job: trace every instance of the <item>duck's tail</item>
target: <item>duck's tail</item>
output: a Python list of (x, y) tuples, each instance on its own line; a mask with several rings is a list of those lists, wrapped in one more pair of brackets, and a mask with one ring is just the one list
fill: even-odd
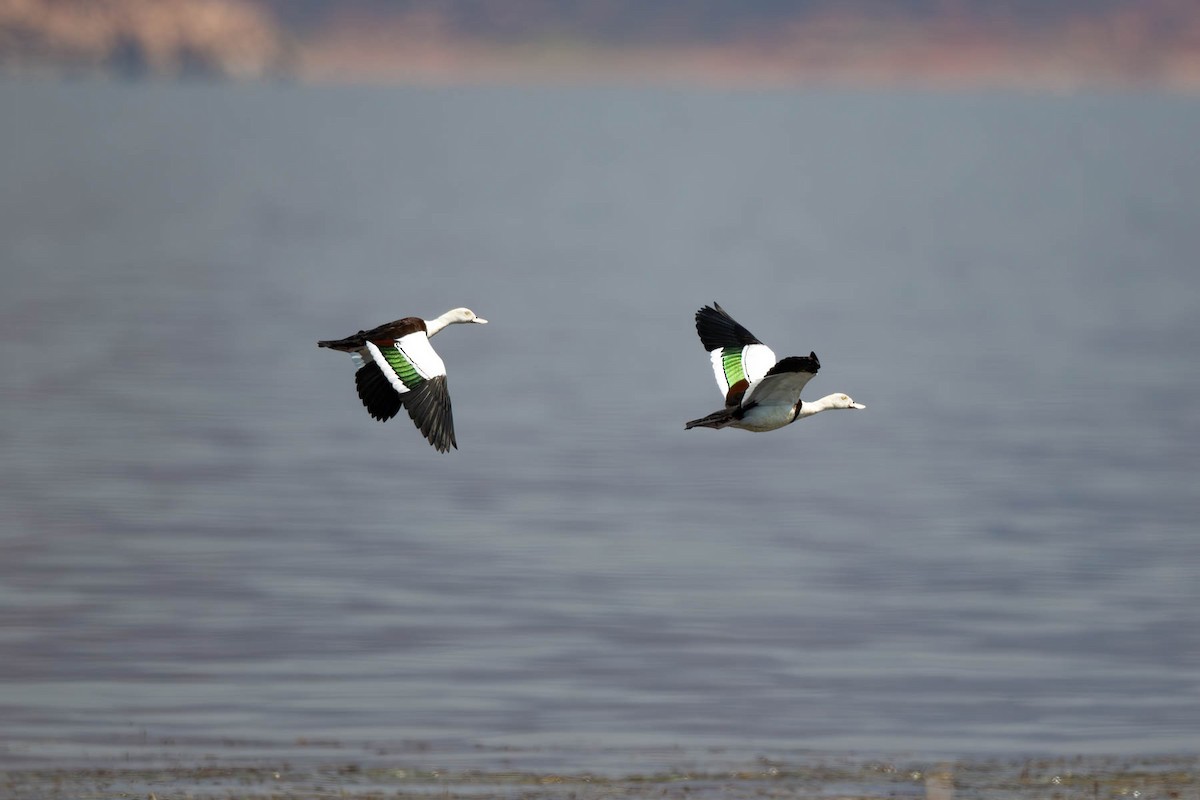
[(364, 346), (363, 332), (361, 331), (353, 336), (338, 340), (319, 340), (317, 343), (319, 347), (349, 352), (357, 350)]
[(696, 427), (703, 427), (717, 429), (726, 427), (736, 421), (740, 417), (737, 413), (740, 409), (736, 406), (732, 406), (718, 411), (701, 418), (689, 421), (685, 423), (685, 430), (689, 430)]

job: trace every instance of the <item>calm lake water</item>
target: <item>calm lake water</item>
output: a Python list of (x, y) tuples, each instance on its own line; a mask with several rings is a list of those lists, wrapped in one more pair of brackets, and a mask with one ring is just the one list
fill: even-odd
[[(822, 752), (1157, 753), (1194, 750), (1200, 722), (1200, 100), (1166, 97), (553, 89), (381, 89), (19, 83), (0, 83), (0, 746), (0, 764), (130, 756), (230, 744), (249, 749), (418, 744), (465, 757), (488, 748), (572, 748), (582, 769), (623, 748), (780, 748)], [(462, 304), (492, 321), (442, 333), (460, 451), (438, 455), (405, 418), (379, 425), (356, 399), (351, 360), (314, 344), (405, 315), (432, 316)], [(819, 353), (823, 367), (806, 396), (847, 391), (868, 410), (828, 413), (770, 434), (682, 429), (721, 404), (691, 316), (715, 299), (781, 355)]]

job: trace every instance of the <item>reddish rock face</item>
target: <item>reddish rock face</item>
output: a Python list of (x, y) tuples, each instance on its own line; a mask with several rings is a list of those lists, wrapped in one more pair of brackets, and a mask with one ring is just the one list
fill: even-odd
[(0, 4), (0, 67), (30, 70), (98, 70), (130, 75), (201, 76), (240, 78), (260, 77), (279, 71), (283, 67), (284, 40), (274, 19), (258, 5), (242, 0), (179, 0), (169, 3), (141, 0), (15, 0)]

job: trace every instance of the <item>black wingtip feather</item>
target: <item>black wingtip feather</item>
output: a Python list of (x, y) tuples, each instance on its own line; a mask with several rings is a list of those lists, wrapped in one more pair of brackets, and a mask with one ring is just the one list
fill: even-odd
[(421, 432), (439, 452), (446, 453), (452, 448), (457, 449), (457, 445), (454, 432), (451, 404), (445, 377), (437, 377), (424, 382), (405, 396), (404, 403), (410, 417)]
[(366, 364), (355, 373), (355, 380), (358, 394), (364, 406), (372, 417), (382, 422), (388, 421), (397, 414), (402, 404), (401, 396), (391, 385), (378, 365), (372, 362)]
[(806, 357), (796, 356), (786, 357), (780, 360), (768, 371), (764, 377), (784, 373), (792, 372), (807, 373), (815, 375), (819, 370), (821, 365), (815, 353), (810, 351), (810, 355)]
[(726, 347), (736, 347), (762, 343), (755, 336), (731, 317), (715, 300), (713, 306), (704, 306), (695, 313), (695, 321), (697, 332), (705, 350), (710, 352), (715, 349)]

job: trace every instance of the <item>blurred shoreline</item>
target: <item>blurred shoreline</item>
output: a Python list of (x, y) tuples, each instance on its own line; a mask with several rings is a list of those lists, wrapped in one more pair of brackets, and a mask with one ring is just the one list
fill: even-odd
[(465, 763), (439, 765), (427, 755), (416, 759), (403, 755), (357, 760), (349, 754), (316, 765), (283, 761), (209, 760), (197, 765), (133, 766), (123, 764), (95, 767), (0, 770), (0, 788), (14, 796), (186, 796), (195, 800), (264, 794), (292, 798), (378, 798), (386, 796), (457, 798), (503, 797), (546, 798), (569, 797), (682, 798), (750, 798), (788, 796), (862, 798), (897, 796), (942, 800), (964, 797), (1001, 796), (1015, 800), (1046, 798), (1181, 797), (1197, 785), (1196, 761), (1189, 757), (1092, 757), (1088, 758), (1034, 757), (1012, 760), (962, 759), (918, 760), (813, 754), (798, 760), (761, 757), (731, 762), (719, 749), (702, 757), (640, 769), (635, 758), (626, 763), (633, 772), (581, 770), (566, 763), (537, 766), (525, 762), (556, 761), (555, 754), (509, 753), (504, 763), (481, 768)]
[(944, 3), (931, 13), (904, 12), (868, 4), (798, 4), (799, 12), (708, 21), (695, 16), (652, 24), (617, 4), (595, 3), (597, 7), (615, 6), (606, 25), (591, 28), (575, 14), (527, 11), (510, 20), (476, 19), (453, 4), (317, 3), (324, 11), (303, 15), (274, 0), (97, 0), (0, 0), (0, 75), (70, 77), (97, 74), (136, 78), (255, 80), (278, 78), (316, 83), (458, 83), (673, 84), (735, 88), (807, 86), (970, 88), (1002, 88), (1062, 92), (1092, 89), (1145, 89), (1200, 93), (1200, 6), (1164, 0), (1141, 3), (1064, 4), (1059, 11), (1028, 14), (987, 12), (983, 3)]

